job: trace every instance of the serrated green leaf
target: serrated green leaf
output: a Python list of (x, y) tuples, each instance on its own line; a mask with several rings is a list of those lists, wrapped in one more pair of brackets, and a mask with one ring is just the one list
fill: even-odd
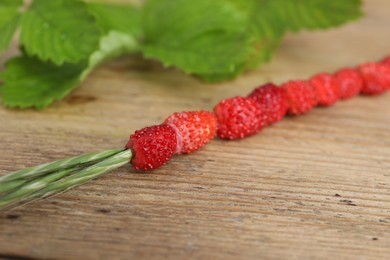
[(7, 49), (17, 28), (19, 24), (20, 16), (18, 9), (22, 4), (22, 0), (3, 0), (0, 6), (0, 36), (1, 34), (0, 41), (0, 53)]
[(217, 74), (219, 73), (207, 74), (198, 74), (197, 76), (203, 80), (211, 83), (229, 80), (233, 79), (242, 73), (245, 68), (246, 63), (241, 63), (243, 64), (238, 64), (237, 63), (236, 68), (233, 72), (227, 73), (223, 73)]
[(23, 15), (22, 22), (21, 41), (26, 51), (30, 55), (37, 55), (42, 61), (51, 61), (58, 65), (60, 65), (66, 62), (75, 63), (88, 58), (91, 53), (97, 49), (99, 40), (101, 33), (97, 25), (93, 16), (87, 10), (85, 3), (75, 0), (34, 0), (27, 12)]
[(245, 0), (243, 1), (233, 1), (240, 9), (246, 16), (246, 26), (248, 31), (253, 37), (251, 53), (246, 65), (249, 68), (255, 68), (261, 63), (268, 62), (271, 58), (272, 54), (278, 46), (286, 30), (286, 26), (277, 19), (272, 11), (273, 7), (272, 6), (274, 2), (270, 1)]
[(142, 35), (141, 17), (141, 13), (139, 8), (135, 6), (131, 5), (108, 4), (106, 3), (88, 3), (87, 5), (88, 9), (95, 17), (99, 26), (105, 33), (109, 33), (111, 31), (116, 31), (124, 33), (131, 35), (137, 39), (140, 39)]
[(300, 1), (294, 0), (228, 0), (237, 10), (241, 12), (242, 17), (245, 17), (245, 25), (247, 32), (253, 36), (252, 48), (250, 58), (247, 63), (247, 67), (254, 68), (260, 63), (266, 62), (270, 60), (272, 54), (278, 46), (285, 32), (289, 30), (297, 31), (301, 29), (322, 29), (339, 25), (348, 21), (356, 19), (361, 16), (361, 0), (345, 0), (339, 1), (317, 0)]
[(110, 31), (108, 34), (100, 39), (99, 49), (94, 52), (90, 57), (88, 61), (88, 66), (82, 73), (80, 77), (82, 81), (92, 70), (96, 66), (106, 60), (112, 58), (117, 57), (123, 54), (132, 53), (138, 51), (140, 47), (138, 43), (135, 38), (128, 34), (116, 31)]
[[(139, 19), (135, 9), (131, 11), (103, 4), (88, 4), (88, 10), (93, 15), (88, 15), (86, 5), (76, 0), (35, 0), (23, 17), (21, 39), (27, 54), (36, 55), (41, 59), (25, 56), (13, 59), (7, 65), (2, 77), (4, 84), (0, 90), (4, 104), (10, 107), (31, 107), (42, 108), (70, 93), (90, 72), (98, 64), (108, 58), (125, 53), (131, 53), (140, 49), (139, 38), (144, 37), (143, 49), (145, 56), (159, 59), (167, 66), (176, 66), (188, 73), (192, 73), (208, 81), (218, 81), (234, 78), (246, 68), (255, 66), (268, 60), (287, 30), (296, 31), (302, 29), (321, 29), (339, 25), (350, 20), (360, 17), (361, 0), (348, 0), (338, 1), (316, 0), (303, 1), (291, 0), (199, 0), (195, 1), (183, 0), (148, 0), (142, 15), (142, 30), (140, 30)], [(9, 41), (17, 25), (17, 18), (9, 19), (6, 12), (3, 16), (0, 8), (0, 30), (5, 36), (0, 41), (0, 47)], [(99, 30), (95, 23), (95, 19), (106, 35), (100, 38), (98, 47)], [(7, 21), (7, 28), (2, 31), (1, 21)], [(2, 3), (15, 3), (20, 1), (2, 0)], [(126, 18), (132, 11), (134, 15)]]
[(144, 44), (143, 50), (146, 57), (159, 59), (167, 66), (176, 66), (188, 73), (199, 74), (226, 74), (235, 73), (239, 64), (247, 60), (249, 53), (249, 40), (242, 28), (243, 17), (228, 2), (219, 0), (215, 1), (203, 0), (192, 1), (184, 0), (151, 0), (146, 3), (143, 14)]
[(145, 37), (145, 45), (143, 50), (146, 57), (157, 58), (167, 66), (176, 66), (188, 73), (196, 74), (209, 81), (229, 79), (243, 71), (242, 64), (246, 63), (246, 68), (254, 68), (259, 64), (270, 60), (272, 54), (279, 45), (284, 34), (289, 30), (298, 30), (303, 28), (318, 29), (336, 26), (360, 16), (360, 0), (347, 0), (339, 1), (317, 0), (302, 1), (292, 0), (217, 0), (213, 1), (201, 0), (197, 1), (179, 0), (174, 1), (166, 0), (151, 0), (146, 3), (143, 18), (143, 22)]
[(144, 55), (147, 57), (157, 58), (162, 61), (167, 66), (175, 65), (188, 73), (201, 74), (213, 74), (211, 73), (221, 74), (226, 73), (226, 74), (235, 72), (238, 64), (247, 59), (248, 55), (248, 44), (245, 40), (245, 36), (231, 33), (217, 32), (209, 32), (211, 33), (201, 35), (193, 39), (174, 44), (160, 42), (155, 44), (147, 44), (143, 47)]
[(56, 100), (60, 100), (66, 96), (80, 84), (92, 70), (95, 66), (107, 59), (126, 53), (130, 53), (139, 48), (137, 42), (129, 34), (114, 31), (110, 31), (106, 36), (101, 38), (99, 49), (94, 52), (87, 61), (81, 62), (77, 64), (69, 64), (57, 65), (50, 62), (44, 62), (35, 57), (24, 56), (11, 59), (6, 64), (5, 69), (0, 78), (5, 82), (0, 89), (3, 105), (14, 108), (25, 108), (34, 107), (40, 109), (46, 107)]
[(361, 0), (347, 0), (337, 1), (315, 0), (306, 1), (286, 0), (278, 0), (274, 1), (268, 0), (272, 4), (270, 5), (276, 18), (280, 21), (284, 23), (287, 28), (293, 31), (297, 31), (303, 29), (323, 29), (338, 26), (346, 22), (360, 18), (362, 16), (361, 5)]
[(2, 0), (1, 3), (1, 7), (11, 7), (11, 6), (15, 7), (19, 7), (23, 4), (23, 0)]
[(65, 64), (58, 66), (49, 62), (44, 62), (34, 57), (21, 56), (13, 58), (6, 63), (5, 69), (1, 76), (4, 83), (0, 90), (2, 95), (3, 104), (9, 107), (20, 108), (35, 107), (39, 109), (46, 107), (54, 101), (62, 99), (64, 97), (80, 83), (79, 76), (85, 65)]

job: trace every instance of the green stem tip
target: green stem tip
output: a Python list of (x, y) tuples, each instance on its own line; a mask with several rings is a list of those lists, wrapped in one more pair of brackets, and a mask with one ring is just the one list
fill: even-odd
[(61, 160), (54, 162), (29, 168), (3, 176), (0, 180), (0, 209), (18, 203), (26, 203), (34, 199), (45, 198), (54, 195), (71, 188), (80, 185), (122, 166), (130, 162), (132, 155), (131, 150), (125, 150), (113, 150), (88, 154)]
[(66, 169), (71, 168), (77, 165), (96, 162), (108, 157), (109, 157), (118, 153), (123, 150), (107, 150), (109, 151), (98, 152), (86, 154), (79, 156), (67, 158), (44, 164), (28, 168), (8, 174), (4, 176), (0, 177), (0, 188), (3, 183), (14, 180), (27, 180), (35, 178), (60, 169)]

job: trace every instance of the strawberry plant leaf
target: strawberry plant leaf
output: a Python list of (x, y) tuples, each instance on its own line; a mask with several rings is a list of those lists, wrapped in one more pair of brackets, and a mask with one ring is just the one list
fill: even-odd
[(88, 3), (87, 7), (90, 12), (96, 19), (98, 24), (103, 31), (107, 33), (114, 30), (120, 32), (129, 34), (138, 39), (142, 36), (141, 28), (142, 30), (141, 21), (141, 14), (140, 9), (132, 5), (107, 4), (103, 3)]
[(51, 61), (59, 66), (65, 62), (76, 63), (84, 59), (88, 58), (91, 53), (97, 49), (99, 40), (101, 33), (93, 16), (88, 11), (85, 3), (77, 0), (34, 0), (27, 12), (22, 16), (22, 22), (21, 41), (26, 51), (30, 55), (36, 55), (43, 61)]
[(82, 73), (80, 77), (82, 81), (97, 65), (106, 60), (112, 58), (117, 57), (126, 53), (133, 53), (139, 50), (140, 48), (139, 44), (136, 39), (127, 33), (123, 33), (118, 31), (110, 31), (109, 33), (100, 39), (99, 49), (94, 52), (89, 58), (88, 62), (88, 66)]
[(242, 24), (243, 20), (239, 12), (234, 9), (231, 4), (225, 1), (215, 1), (201, 0), (195, 1), (179, 0), (175, 1), (167, 0), (151, 0), (146, 3), (143, 14), (143, 21), (144, 41), (143, 52), (146, 57), (159, 59), (166, 66), (174, 66), (178, 67), (186, 72), (200, 75), (205, 74), (227, 74), (234, 73), (239, 65), (248, 58), (250, 43), (248, 37), (243, 30)]
[(274, 15), (276, 11), (274, 7), (275, 2), (282, 2), (278, 0), (271, 1), (269, 0), (264, 0), (260, 1), (256, 0), (241, 0), (243, 1), (228, 0), (241, 14), (245, 20), (244, 25), (247, 31), (252, 37), (251, 54), (247, 62), (247, 67), (252, 68), (256, 67), (260, 63), (269, 61), (273, 52), (278, 46), (286, 30), (286, 26), (278, 20), (278, 17)]
[(134, 6), (99, 3), (85, 3), (80, 0), (34, 0), (27, 10), (21, 16), (18, 9), (22, 4), (23, 0), (1, 0), (0, 11), (0, 51), (7, 48), (20, 22), (21, 25), (21, 43), (25, 56), (12, 59), (6, 66), (2, 77), (4, 83), (0, 90), (4, 104), (11, 107), (31, 107), (42, 108), (70, 93), (102, 61), (122, 54), (142, 51), (145, 57), (158, 59), (166, 66), (175, 66), (188, 73), (193, 74), (207, 81), (220, 81), (234, 78), (248, 68), (254, 68), (260, 63), (268, 61), (287, 31), (292, 31), (321, 29), (336, 26), (361, 16), (361, 0), (328, 1), (324, 0), (299, 1), (295, 0), (199, 0), (195, 1), (183, 0), (147, 0), (142, 9)]
[(0, 90), (2, 101), (5, 106), (16, 108), (25, 108), (34, 107), (40, 109), (46, 107), (56, 100), (60, 100), (66, 96), (79, 85), (96, 66), (106, 59), (121, 55), (138, 49), (138, 43), (129, 34), (112, 31), (105, 36), (101, 38), (99, 48), (90, 56), (88, 60), (75, 64), (65, 64), (59, 65), (49, 62), (42, 61), (35, 57), (24, 56), (11, 59), (7, 63), (1, 77), (4, 83)]
[(287, 0), (241, 0), (243, 1), (228, 0), (241, 14), (245, 19), (245, 26), (247, 31), (253, 36), (252, 49), (250, 57), (247, 63), (247, 67), (252, 68), (256, 67), (260, 63), (269, 61), (273, 53), (278, 46), (283, 36), (288, 30), (297, 31), (304, 29), (323, 29), (340, 25), (351, 20), (358, 19), (361, 15), (361, 0), (348, 0), (338, 1), (316, 0), (305, 1)]
[(3, 0), (0, 6), (0, 36), (1, 34), (0, 41), (0, 53), (7, 49), (17, 28), (19, 24), (20, 16), (18, 9), (22, 4), (22, 0)]
[(246, 65), (244, 61), (243, 63), (239, 64), (236, 64), (236, 66), (235, 71), (227, 73), (223, 73), (203, 74), (196, 75), (198, 76), (203, 80), (207, 82), (211, 83), (229, 80), (233, 79), (243, 72), (243, 69), (244, 71)]
[(9, 107), (20, 108), (35, 107), (39, 109), (47, 106), (56, 100), (60, 100), (65, 96), (80, 83), (79, 77), (84, 65), (65, 64), (58, 66), (50, 62), (44, 62), (34, 57), (22, 56), (13, 58), (6, 63), (5, 70), (1, 76), (4, 83), (0, 90), (2, 95), (3, 104)]
[[(147, 44), (143, 47), (144, 55), (149, 58), (157, 58), (163, 62), (165, 66), (169, 66), (173, 65), (178, 67), (186, 72), (200, 75), (205, 74), (211, 74), (215, 73), (220, 74), (227, 74), (234, 73), (237, 69), (237, 64), (239, 64), (246, 60), (249, 53), (248, 50), (248, 44), (245, 40), (245, 36), (238, 35), (230, 33), (218, 32), (213, 32), (191, 39), (178, 43), (162, 42), (150, 44)], [(218, 41), (220, 43), (216, 46)]]
[[(284, 34), (289, 30), (296, 31), (302, 29), (321, 29), (336, 26), (361, 16), (360, 6), (361, 0), (330, 1), (320, 0), (303, 1), (289, 0), (241, 0), (192, 1), (180, 0), (174, 2), (167, 0), (149, 0), (145, 7), (143, 19), (145, 38), (145, 45), (143, 49), (145, 56), (158, 59), (168, 66), (177, 66), (186, 72), (195, 74), (209, 81), (223, 80), (232, 78), (247, 68), (254, 68), (259, 64), (270, 60), (272, 54), (279, 45)], [(247, 63), (243, 68), (242, 63)], [(227, 45), (225, 41), (231, 41)]]
[(274, 1), (267, 0), (270, 2), (276, 16), (287, 28), (293, 31), (298, 31), (302, 29), (308, 29), (312, 30), (317, 29), (323, 29), (338, 26), (352, 20), (356, 20), (362, 16), (361, 6), (362, 2), (361, 0), (354, 0), (332, 1), (321, 0), (299, 1), (294, 0)]

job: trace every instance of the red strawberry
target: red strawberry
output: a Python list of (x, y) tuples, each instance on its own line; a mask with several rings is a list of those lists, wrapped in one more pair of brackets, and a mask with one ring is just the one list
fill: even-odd
[(155, 126), (146, 127), (140, 130), (135, 131), (135, 133), (130, 136), (130, 139), (125, 148), (130, 148), (133, 152), (133, 157), (131, 161), (133, 167), (137, 170), (141, 169), (146, 170), (157, 168), (161, 166), (170, 160), (176, 149), (177, 145), (176, 131), (170, 126), (168, 125), (153, 125)]
[(371, 62), (359, 66), (358, 69), (361, 74), (364, 81), (361, 91), (362, 94), (371, 95), (381, 94), (382, 93), (390, 88), (390, 67), (385, 64)]
[(339, 90), (334, 81), (333, 76), (327, 73), (321, 73), (312, 77), (309, 81), (309, 82), (313, 89), (316, 95), (317, 99), (318, 105), (324, 106), (328, 106), (333, 104), (339, 99), (340, 93), (339, 95)]
[(167, 118), (163, 123), (169, 125), (176, 131), (177, 135), (177, 145), (176, 152), (177, 154), (190, 153), (200, 148), (213, 139), (216, 133), (217, 127), (217, 122), (215, 116), (212, 112), (206, 111), (193, 111), (187, 112), (175, 113)]
[(287, 111), (288, 105), (287, 96), (284, 89), (278, 87), (272, 83), (268, 83), (258, 87), (250, 93), (249, 97), (256, 101), (259, 105), (262, 112), (264, 116), (265, 124), (268, 125), (275, 123), (279, 121), (283, 118)]
[(382, 64), (386, 64), (390, 66), (390, 56), (389, 56), (385, 58), (381, 61)]
[(290, 115), (298, 115), (303, 114), (309, 111), (317, 104), (317, 100), (313, 89), (312, 89), (307, 81), (299, 80), (295, 80), (284, 83), (281, 87), (285, 89), (287, 97), (289, 104), (287, 112)]
[[(385, 58), (379, 63), (386, 66), (389, 68), (390, 68), (390, 56), (389, 56)], [(387, 89), (390, 89), (390, 86), (388, 86)]]
[(363, 85), (363, 80), (361, 76), (355, 69), (347, 68), (346, 69), (342, 69), (337, 72), (334, 74), (334, 78), (336, 86), (338, 86), (340, 93), (340, 98), (343, 99), (347, 99), (352, 97), (358, 94), (360, 91)]
[(259, 131), (263, 128), (265, 124), (263, 115), (258, 104), (253, 99), (241, 97), (238, 96), (224, 100), (217, 104), (214, 108), (214, 112), (217, 118), (218, 124), (218, 128), (217, 133), (220, 138), (227, 139), (237, 139), (252, 135)]

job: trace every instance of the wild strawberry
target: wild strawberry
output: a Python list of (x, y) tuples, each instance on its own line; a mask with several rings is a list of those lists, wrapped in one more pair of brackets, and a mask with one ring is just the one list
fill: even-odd
[(358, 94), (360, 91), (363, 85), (363, 80), (361, 76), (355, 69), (347, 68), (346, 69), (342, 69), (338, 71), (334, 74), (334, 78), (336, 86), (339, 88), (340, 98), (343, 99), (347, 99), (352, 97)]
[(217, 127), (217, 122), (215, 116), (212, 112), (206, 111), (193, 111), (187, 112), (175, 113), (167, 118), (163, 123), (169, 125), (176, 131), (177, 137), (177, 147), (175, 153), (180, 154), (186, 153), (190, 153), (200, 148), (213, 139), (216, 133)]
[(323, 106), (328, 106), (334, 104), (339, 98), (339, 90), (334, 81), (333, 76), (327, 73), (321, 73), (312, 77), (309, 81), (309, 83), (313, 89), (316, 95), (317, 99), (318, 105)]
[(309, 111), (317, 104), (317, 100), (313, 89), (312, 89), (307, 81), (299, 80), (295, 80), (284, 83), (281, 87), (285, 89), (287, 95), (287, 99), (289, 103), (287, 113), (290, 115), (298, 115), (303, 114)]
[(371, 62), (359, 66), (358, 69), (362, 76), (364, 83), (361, 90), (361, 94), (372, 95), (380, 94), (382, 93), (390, 88), (390, 67), (384, 64)]
[(268, 83), (258, 87), (249, 94), (248, 97), (253, 99), (260, 105), (260, 109), (263, 113), (265, 124), (268, 125), (275, 123), (279, 121), (283, 118), (287, 111), (288, 106), (287, 97), (284, 89), (278, 87), (272, 83)]
[(385, 58), (380, 62), (383, 64), (389, 65), (390, 67), (390, 56), (389, 56)]
[[(385, 58), (379, 63), (386, 66), (389, 68), (390, 68), (390, 56), (389, 56)], [(390, 85), (386, 88), (389, 89), (390, 89)], [(389, 75), (388, 73), (387, 71), (387, 75)]]
[(217, 133), (220, 138), (227, 139), (237, 139), (252, 135), (256, 133), (262, 129), (265, 125), (264, 118), (259, 106), (253, 99), (238, 96), (224, 100), (217, 104), (214, 108), (214, 112), (216, 116), (218, 123), (218, 128)]
[(133, 166), (136, 170), (142, 169), (143, 170), (147, 170), (157, 168), (161, 166), (170, 160), (176, 149), (177, 145), (176, 131), (171, 126), (167, 125), (153, 125), (155, 126), (146, 127), (140, 130), (135, 131), (135, 133), (130, 136), (130, 140), (125, 147), (131, 149), (134, 154), (131, 162)]

